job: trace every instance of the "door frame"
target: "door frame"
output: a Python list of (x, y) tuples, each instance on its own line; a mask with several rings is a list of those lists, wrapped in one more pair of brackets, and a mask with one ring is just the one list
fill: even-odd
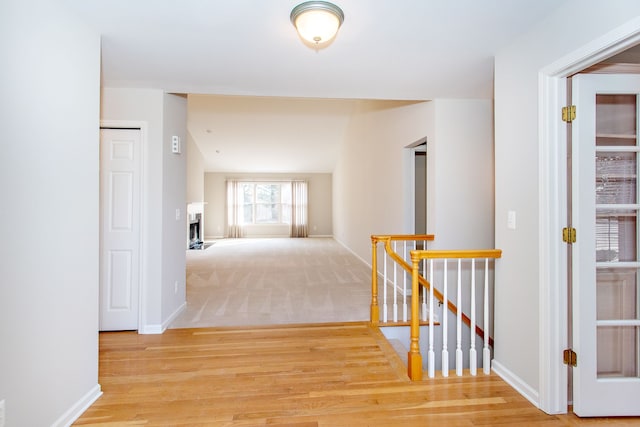
[(551, 414), (566, 413), (568, 408), (568, 367), (562, 363), (562, 352), (568, 345), (567, 253), (565, 243), (561, 242), (560, 234), (567, 221), (567, 174), (566, 153), (567, 133), (565, 124), (560, 119), (561, 108), (566, 105), (567, 77), (628, 48), (640, 42), (640, 18), (636, 18), (570, 53), (539, 71), (538, 109), (539, 113), (538, 131), (539, 147), (539, 208), (538, 217), (540, 225), (539, 268), (540, 273), (539, 294), (539, 378), (538, 405), (544, 412)]
[[(405, 202), (404, 211), (404, 232), (408, 234), (416, 234), (415, 231), (415, 154), (416, 150), (420, 150), (420, 146), (424, 144), (427, 151), (427, 138), (426, 136), (404, 147), (404, 156), (403, 160), (404, 166), (404, 188), (405, 194), (404, 198)], [(429, 217), (428, 207), (429, 205), (427, 198), (426, 209), (427, 209), (426, 216)], [(428, 223), (427, 224), (427, 234), (429, 232)], [(427, 193), (428, 198), (428, 189), (424, 188)]]
[[(145, 195), (149, 190), (149, 181), (146, 173), (147, 169), (147, 162), (146, 157), (147, 149), (148, 123), (144, 121), (114, 120), (100, 120), (100, 128), (125, 129), (139, 129), (140, 133), (141, 149), (141, 165), (140, 175), (141, 179), (140, 198), (140, 222), (139, 251), (140, 249), (139, 264), (138, 315), (138, 324), (137, 329), (138, 333), (145, 333), (146, 309), (146, 302), (148, 294), (148, 287), (146, 282), (147, 260), (147, 249), (144, 242), (148, 241), (149, 233), (146, 218), (148, 207)], [(102, 257), (102, 249), (99, 256)], [(99, 166), (101, 169), (101, 161)]]

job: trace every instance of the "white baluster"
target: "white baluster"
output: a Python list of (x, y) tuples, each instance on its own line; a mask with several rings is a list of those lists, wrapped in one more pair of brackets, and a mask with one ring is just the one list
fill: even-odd
[[(427, 320), (427, 295), (426, 291), (427, 290), (423, 291), (422, 300), (422, 320), (425, 321)], [(423, 277), (427, 277), (426, 271), (427, 267), (427, 261), (426, 259), (422, 261), (423, 263)], [(426, 241), (423, 241), (423, 250), (426, 250)]]
[(430, 259), (429, 262), (430, 267), (429, 276), (430, 287), (429, 288), (429, 325), (428, 329), (429, 333), (428, 365), (428, 375), (431, 379), (435, 377), (435, 361), (434, 342), (434, 338), (433, 313), (434, 309), (433, 290), (434, 286), (433, 275), (433, 259)]
[(483, 373), (489, 376), (491, 368), (491, 355), (489, 347), (489, 283), (488, 279), (489, 261), (488, 257), (485, 261), (484, 290), (484, 300), (483, 304), (484, 314), (484, 336), (483, 359)]
[[(403, 269), (403, 320), (405, 323), (408, 319), (407, 308), (407, 277), (408, 273)], [(405, 240), (403, 243), (403, 259), (407, 261), (407, 243)], [(408, 262), (411, 266), (411, 261), (409, 258)]]
[[(398, 321), (398, 314), (397, 295), (398, 291), (397, 286), (397, 262), (394, 261), (393, 268), (393, 321), (396, 322)], [(393, 249), (397, 254), (397, 246), (395, 240), (393, 243)]]
[(443, 294), (443, 303), (444, 305), (442, 319), (442, 332), (443, 336), (442, 339), (443, 343), (442, 356), (442, 373), (443, 377), (448, 377), (449, 364), (448, 363), (448, 351), (447, 347), (448, 343), (448, 318), (446, 310), (447, 305), (448, 301), (447, 294), (448, 282), (447, 284), (448, 278), (447, 259), (444, 259)]
[(476, 309), (475, 294), (476, 290), (475, 275), (475, 259), (471, 259), (471, 300), (470, 304), (471, 314), (470, 337), (470, 348), (469, 352), (470, 364), (470, 374), (474, 376), (477, 375), (477, 352), (475, 346), (475, 341), (476, 333), (475, 335), (476, 321)]
[(383, 274), (384, 278), (383, 283), (383, 322), (386, 323), (388, 322), (387, 303), (387, 284), (388, 286), (387, 277), (387, 255), (386, 250), (382, 253), (384, 253), (384, 261)]
[(457, 326), (456, 335), (456, 376), (462, 376), (463, 372), (463, 362), (462, 341), (462, 331), (461, 327), (462, 323), (462, 316), (461, 318), (462, 310), (461, 285), (462, 280), (461, 273), (461, 264), (462, 260), (458, 258), (458, 266), (457, 289), (457, 311), (456, 328)]

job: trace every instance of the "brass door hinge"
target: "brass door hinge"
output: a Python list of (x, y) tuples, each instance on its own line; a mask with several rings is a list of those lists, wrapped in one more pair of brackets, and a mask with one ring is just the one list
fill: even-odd
[(576, 119), (576, 108), (575, 104), (570, 106), (564, 107), (562, 109), (562, 120), (565, 122), (569, 123)]
[(562, 229), (563, 241), (564, 242), (571, 244), (576, 242), (576, 237), (577, 233), (575, 228), (570, 227), (566, 227)]
[(563, 363), (570, 366), (575, 367), (577, 366), (577, 354), (571, 349), (567, 349), (563, 351)]

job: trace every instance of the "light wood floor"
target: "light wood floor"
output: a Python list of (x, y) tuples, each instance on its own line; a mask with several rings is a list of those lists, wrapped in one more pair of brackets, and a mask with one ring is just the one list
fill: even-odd
[(413, 383), (408, 380), (399, 357), (378, 330), (363, 322), (347, 323), (287, 325), (252, 328), (235, 328), (171, 329), (160, 335), (139, 335), (134, 332), (100, 333), (100, 366), (99, 381), (105, 394), (85, 412), (75, 425), (112, 426), (138, 425), (155, 426), (269, 426), (273, 427), (406, 426), (442, 425), (447, 426), (537, 425), (560, 426), (581, 424), (638, 425), (638, 419), (597, 420), (580, 420), (573, 416), (549, 416), (538, 410), (498, 377), (494, 375), (465, 378), (436, 379)]

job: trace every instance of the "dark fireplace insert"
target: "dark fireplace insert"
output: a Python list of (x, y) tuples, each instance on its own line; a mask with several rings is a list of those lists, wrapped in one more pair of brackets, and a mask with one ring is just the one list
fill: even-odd
[(189, 224), (189, 249), (203, 249), (204, 242), (202, 239), (202, 222), (200, 213), (196, 213), (194, 217), (190, 219)]

